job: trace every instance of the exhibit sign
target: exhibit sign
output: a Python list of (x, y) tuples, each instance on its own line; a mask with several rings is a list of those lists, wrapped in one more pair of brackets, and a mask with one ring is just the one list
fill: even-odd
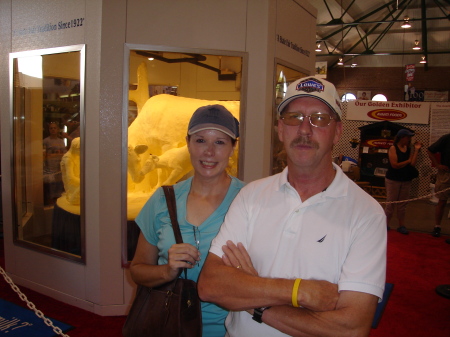
[(415, 65), (416, 64), (407, 64), (405, 68), (406, 80), (407, 82), (411, 82), (414, 81)]
[(317, 10), (307, 1), (278, 0), (276, 3), (276, 17), (275, 56), (280, 59), (291, 64), (300, 66), (303, 70), (307, 70), (310, 74), (314, 74), (314, 70), (316, 57), (314, 50), (316, 39), (315, 33), (317, 17)]
[(326, 61), (324, 62), (316, 62), (315, 65), (315, 70), (316, 68), (315, 75), (316, 77), (326, 79), (327, 75), (327, 63)]
[(384, 121), (420, 124), (428, 124), (429, 118), (430, 103), (421, 102), (371, 101), (366, 101), (356, 100), (348, 102), (347, 111), (347, 120), (373, 121), (371, 122)]
[(449, 92), (447, 91), (425, 91), (424, 94), (424, 101), (443, 102), (448, 102), (449, 94), (448, 96)]
[(444, 102), (440, 103), (431, 103), (430, 132), (430, 144), (434, 143), (437, 140), (442, 136), (449, 133), (450, 127), (450, 102)]
[(85, 39), (86, 15), (86, 1), (82, 0), (60, 1), (46, 1), (22, 0), (20, 1), (15, 1), (11, 4), (13, 13), (11, 22), (12, 36), (12, 50), (21, 50), (42, 49), (48, 47), (81, 44)]

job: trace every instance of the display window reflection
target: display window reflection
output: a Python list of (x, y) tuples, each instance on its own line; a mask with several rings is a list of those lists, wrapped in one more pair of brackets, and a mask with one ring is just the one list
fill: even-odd
[(280, 173), (287, 165), (287, 159), (283, 144), (279, 139), (277, 130), (278, 126), (277, 113), (276, 109), (285, 96), (287, 88), (291, 83), (302, 77), (309, 76), (305, 73), (280, 64), (276, 64), (275, 94), (275, 100), (273, 116), (272, 145), (272, 174)]
[[(241, 116), (241, 86), (244, 57), (242, 53), (219, 53), (221, 54), (130, 49), (129, 54), (128, 105), (127, 149), (127, 224), (125, 233), (126, 241), (124, 265), (133, 258), (139, 232), (139, 229), (134, 220), (145, 203), (157, 188), (164, 185), (172, 185), (191, 176), (193, 171), (186, 143), (187, 128), (191, 115), (200, 106), (215, 104), (223, 105), (239, 120)], [(229, 161), (228, 174), (238, 176), (239, 142), (237, 149)]]
[(83, 45), (11, 54), (13, 134), (14, 218), (14, 236), (15, 242), (49, 253), (79, 261), (83, 260), (84, 252), (82, 234), (80, 188), (81, 168), (81, 132), (83, 109), (83, 88), (84, 49)]

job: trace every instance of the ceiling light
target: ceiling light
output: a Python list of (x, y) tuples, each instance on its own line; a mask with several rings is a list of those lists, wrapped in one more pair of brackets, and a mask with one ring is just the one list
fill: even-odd
[(148, 60), (153, 61), (155, 59), (153, 57), (149, 57)]
[(339, 58), (339, 62), (336, 64), (340, 65), (344, 65), (343, 60), (342, 58)]
[(356, 67), (357, 65), (357, 63), (353, 63), (352, 62), (351, 67)]
[(322, 51), (320, 47), (320, 43), (317, 43), (317, 45), (315, 51), (317, 52), (321, 52)]
[(404, 20), (403, 25), (402, 23), (401, 28), (411, 28), (411, 24), (409, 22), (409, 17), (405, 17)]
[(414, 44), (415, 42), (415, 44), (413, 48), (411, 49), (416, 50), (420, 50), (421, 48), (419, 45), (419, 41), (417, 40), (415, 40)]
[(420, 64), (421, 63), (422, 64), (426, 64), (427, 63), (426, 56), (423, 55), (421, 58)]

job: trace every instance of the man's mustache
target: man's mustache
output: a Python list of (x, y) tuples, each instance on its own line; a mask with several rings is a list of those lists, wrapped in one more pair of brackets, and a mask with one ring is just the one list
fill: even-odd
[(316, 149), (319, 148), (318, 144), (315, 142), (311, 141), (311, 140), (309, 137), (305, 136), (300, 136), (292, 140), (292, 141), (290, 145), (291, 148), (301, 145), (311, 146), (311, 147)]

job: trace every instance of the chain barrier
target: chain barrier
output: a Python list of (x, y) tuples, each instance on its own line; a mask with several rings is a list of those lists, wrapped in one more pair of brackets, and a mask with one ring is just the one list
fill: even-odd
[(63, 332), (59, 327), (55, 326), (54, 326), (52, 321), (43, 315), (42, 311), (41, 311), (36, 308), (35, 304), (28, 300), (25, 294), (22, 293), (18, 287), (14, 283), (11, 278), (7, 275), (3, 268), (0, 265), (0, 274), (2, 274), (5, 280), (18, 295), (22, 301), (26, 302), (28, 307), (29, 308), (34, 311), (37, 317), (38, 317), (43, 320), (46, 325), (50, 327), (52, 327), (54, 333), (61, 336), (66, 337), (71, 337), (68, 335), (63, 333)]
[(439, 194), (447, 191), (450, 190), (450, 187), (437, 192), (431, 194), (420, 197), (415, 198), (406, 200), (395, 201), (383, 202), (378, 202), (381, 204), (391, 204), (409, 202), (423, 199), (430, 198)]

